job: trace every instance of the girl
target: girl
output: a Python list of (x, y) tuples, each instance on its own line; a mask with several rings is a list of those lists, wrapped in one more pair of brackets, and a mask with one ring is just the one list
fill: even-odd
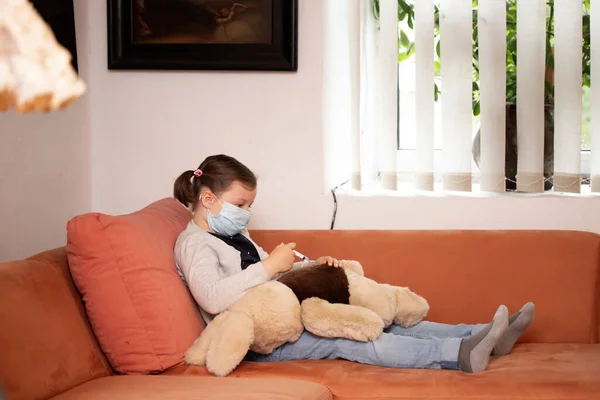
[[(246, 229), (251, 216), (250, 209), (256, 197), (257, 179), (249, 169), (234, 158), (224, 155), (209, 156), (197, 169), (183, 172), (174, 183), (174, 197), (193, 210), (193, 219), (179, 236), (175, 246), (175, 257), (179, 271), (199, 306), (207, 324), (218, 314), (227, 309), (250, 288), (279, 277), (291, 269), (311, 267), (309, 262), (294, 263), (294, 243), (280, 244), (269, 255), (252, 241)], [(509, 353), (519, 337), (533, 322), (534, 304), (528, 303), (517, 313), (509, 317), (506, 306), (500, 306), (490, 324), (456, 326), (427, 322), (408, 328), (392, 325), (377, 340), (365, 343), (346, 339), (320, 338), (305, 331), (297, 342), (283, 345), (268, 356), (250, 352), (245, 359), (252, 361), (276, 361), (306, 359), (342, 359), (393, 368), (440, 368), (461, 370), (467, 372), (480, 372), (486, 370), (491, 354), (502, 355)], [(318, 264), (327, 263), (338, 268), (341, 263), (333, 257), (323, 256), (314, 261)]]

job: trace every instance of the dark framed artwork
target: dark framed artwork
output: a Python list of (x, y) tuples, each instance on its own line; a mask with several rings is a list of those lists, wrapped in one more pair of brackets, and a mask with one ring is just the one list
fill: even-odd
[(108, 69), (197, 70), (264, 70), (297, 71), (297, 0), (107, 0), (108, 18)]
[(29, 0), (39, 14), (51, 28), (58, 43), (64, 47), (70, 52), (72, 57), (71, 62), (74, 69), (78, 71), (74, 11), (74, 7), (73, 0)]

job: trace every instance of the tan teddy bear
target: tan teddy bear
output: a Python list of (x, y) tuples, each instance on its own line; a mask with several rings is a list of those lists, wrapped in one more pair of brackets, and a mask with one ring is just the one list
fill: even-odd
[(425, 317), (429, 309), (427, 301), (407, 288), (381, 284), (364, 277), (362, 266), (357, 261), (343, 261), (343, 268), (330, 267), (326, 265), (303, 268), (287, 273), (277, 281), (271, 281), (251, 289), (226, 311), (217, 316), (207, 327), (186, 353), (185, 360), (188, 364), (205, 365), (213, 375), (225, 376), (232, 372), (243, 359), (249, 350), (262, 354), (268, 354), (283, 344), (296, 341), (304, 329), (318, 336), (347, 338), (362, 341), (376, 340), (384, 329), (393, 323), (406, 327), (415, 325)]
[(206, 365), (209, 371), (217, 376), (226, 376), (241, 362), (249, 350), (264, 354), (268, 354), (278, 347), (288, 342), (294, 342), (299, 338), (304, 329), (301, 319), (301, 305), (291, 289), (277, 281), (270, 281), (251, 289), (227, 310), (215, 317), (184, 355), (186, 363), (194, 365)]

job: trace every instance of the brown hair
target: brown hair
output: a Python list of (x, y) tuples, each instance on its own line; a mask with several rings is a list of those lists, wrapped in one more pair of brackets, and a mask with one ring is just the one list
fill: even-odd
[(257, 185), (257, 181), (256, 177), (252, 171), (240, 162), (234, 158), (226, 155), (215, 155), (207, 157), (199, 166), (197, 169), (203, 172), (200, 176), (196, 176), (193, 170), (189, 170), (182, 173), (176, 180), (174, 184), (174, 198), (186, 206), (195, 208), (200, 196), (201, 189), (205, 187), (217, 196), (229, 189), (233, 182), (237, 181), (241, 183), (249, 189), (255, 189)]

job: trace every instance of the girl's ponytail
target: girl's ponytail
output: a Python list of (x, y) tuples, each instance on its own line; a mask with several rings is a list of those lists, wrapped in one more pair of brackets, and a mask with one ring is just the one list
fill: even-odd
[(194, 170), (187, 170), (180, 175), (176, 180), (174, 184), (173, 194), (175, 199), (176, 199), (187, 207), (193, 206), (197, 200), (197, 196), (195, 194), (193, 180), (194, 174)]

